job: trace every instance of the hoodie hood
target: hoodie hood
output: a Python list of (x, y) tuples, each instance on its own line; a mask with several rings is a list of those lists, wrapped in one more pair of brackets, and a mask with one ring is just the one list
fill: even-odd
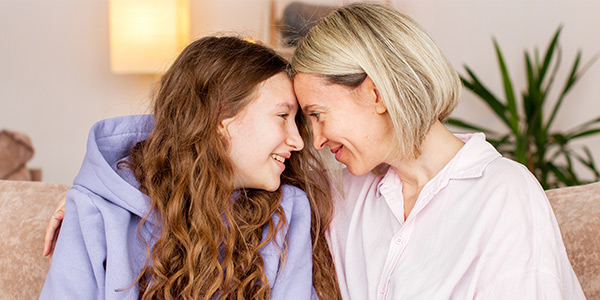
[[(80, 171), (74, 180), (74, 188), (82, 188), (142, 218), (146, 216), (149, 209), (149, 198), (139, 191), (139, 184), (130, 169), (125, 166), (117, 167), (117, 163), (127, 158), (131, 149), (139, 142), (146, 139), (154, 126), (154, 120), (152, 115), (135, 115), (112, 118), (97, 122), (90, 131), (87, 146), (87, 150)], [(150, 217), (146, 220), (152, 224), (154, 218)]]

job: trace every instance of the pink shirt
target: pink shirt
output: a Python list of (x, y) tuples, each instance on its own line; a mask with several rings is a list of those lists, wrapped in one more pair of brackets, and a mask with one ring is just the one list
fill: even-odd
[(344, 299), (586, 299), (568, 260), (556, 220), (543, 190), (535, 178), (524, 166), (503, 157), (485, 139), (483, 133), (468, 135), (457, 135), (465, 144), (457, 154), (422, 190), (408, 218), (404, 221), (402, 182), (391, 168), (384, 177), (369, 174), (359, 177), (344, 173), (345, 200), (338, 197), (335, 216), (328, 237)]

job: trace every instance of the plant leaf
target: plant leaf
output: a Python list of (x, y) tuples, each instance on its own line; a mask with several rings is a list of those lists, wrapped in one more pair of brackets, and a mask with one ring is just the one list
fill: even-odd
[(539, 105), (541, 105), (545, 102), (547, 96), (550, 90), (553, 85), (557, 72), (558, 74), (559, 67), (561, 63), (562, 57), (562, 52), (560, 47), (556, 43), (556, 50), (557, 54), (556, 63), (555, 63), (549, 78), (546, 83), (544, 89), (542, 86), (545, 80), (543, 77), (540, 77), (540, 88), (541, 94), (542, 96), (540, 101), (542, 104)]
[(545, 127), (549, 129), (554, 120), (561, 105), (563, 101), (565, 96), (577, 80), (577, 71), (580, 61), (581, 57), (581, 53), (579, 50), (571, 70), (570, 74), (560, 95), (553, 109), (549, 119)]
[(593, 172), (595, 177), (595, 181), (597, 181), (600, 177), (600, 173), (597, 169), (594, 161), (591, 152), (588, 147), (584, 146), (583, 145), (583, 149), (586, 155), (587, 159), (583, 158), (579, 154), (575, 153), (574, 154), (577, 159), (589, 169)]
[[(564, 174), (562, 170), (555, 165), (551, 163), (548, 163), (548, 168), (553, 174), (556, 178), (557, 180), (566, 185), (568, 185), (569, 180), (568, 180), (566, 175)], [(544, 186), (544, 189), (552, 188), (556, 188), (560, 186), (557, 184), (551, 184), (548, 186)]]
[(569, 140), (571, 140), (583, 137), (600, 133), (600, 128), (595, 128), (597, 129), (592, 129), (581, 132), (575, 135), (569, 137)]
[(551, 41), (548, 46), (548, 47), (544, 56), (544, 60), (542, 66), (540, 66), (539, 73), (540, 82), (541, 84), (543, 78), (544, 78), (549, 67), (555, 50), (557, 50), (559, 37), (562, 30), (562, 25), (560, 25), (554, 35)]
[(556, 104), (553, 110), (550, 118), (545, 128), (549, 128), (552, 123), (563, 100), (565, 96), (574, 85), (580, 77), (584, 75), (589, 69), (600, 57), (600, 53), (598, 53), (583, 66), (580, 71), (577, 71), (580, 62), (581, 56), (581, 51), (578, 51), (575, 61), (569, 76), (562, 91)]
[(450, 119), (446, 120), (446, 124), (454, 126), (461, 128), (483, 132), (487, 134), (490, 134), (494, 135), (498, 134), (496, 133), (491, 130), (468, 123), (459, 119), (453, 118), (448, 118)]
[(484, 86), (473, 72), (465, 65), (465, 69), (473, 81), (471, 81), (461, 76), (462, 83), (482, 100), (493, 110), (497, 117), (501, 119), (505, 125), (509, 128), (511, 126), (506, 115), (506, 108), (504, 104), (500, 102), (494, 94), (490, 92), (488, 88)]
[(539, 97), (539, 82), (533, 67), (529, 54), (526, 51), (524, 54), (525, 58), (527, 78), (527, 92), (523, 92), (523, 110), (525, 114), (526, 119), (530, 120), (535, 112), (536, 104), (532, 99)]
[[(570, 131), (567, 135), (569, 138), (580, 137), (582, 133), (586, 133), (584, 132), (589, 131), (589, 127), (598, 123), (600, 123), (600, 117), (586, 122), (578, 126), (571, 130)], [(587, 133), (583, 136), (587, 135), (594, 134), (592, 133)], [(591, 131), (595, 130), (596, 129), (592, 129)]]
[[(489, 137), (486, 136), (486, 140), (491, 144), (497, 149), (500, 151), (499, 147), (509, 144), (509, 138), (512, 136), (509, 134), (507, 134), (505, 135), (499, 139), (496, 139)], [(514, 153), (514, 151), (509, 150), (505, 150), (500, 152), (504, 153), (509, 152)]]
[(506, 64), (504, 60), (503, 55), (496, 40), (493, 39), (494, 46), (496, 51), (498, 63), (500, 68), (505, 94), (506, 100), (506, 107), (510, 114), (509, 124), (512, 131), (517, 135), (519, 134), (519, 116), (517, 110), (516, 101), (512, 83), (510, 78)]

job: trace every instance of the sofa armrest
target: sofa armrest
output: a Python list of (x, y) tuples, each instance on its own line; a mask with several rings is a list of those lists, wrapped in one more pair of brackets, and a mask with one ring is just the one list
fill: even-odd
[(568, 256), (585, 294), (588, 299), (600, 299), (600, 182), (591, 184), (547, 190), (546, 193), (552, 206), (559, 225)]
[(64, 185), (42, 182), (0, 180), (0, 237), (0, 285), (1, 297), (8, 297), (5, 299), (38, 299), (49, 265), (48, 259), (42, 256), (43, 241), (46, 226), (58, 202), (66, 193), (69, 187)]

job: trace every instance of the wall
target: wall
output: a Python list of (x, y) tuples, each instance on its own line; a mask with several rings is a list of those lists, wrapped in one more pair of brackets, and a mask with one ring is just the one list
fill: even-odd
[[(87, 134), (92, 124), (101, 119), (120, 115), (146, 112), (155, 76), (113, 75), (109, 69), (107, 1), (97, 0), (0, 0), (0, 117), (0, 128), (9, 128), (27, 133), (32, 137), (37, 153), (29, 165), (43, 169), (45, 181), (70, 184), (78, 169), (84, 154)], [(523, 78), (522, 50), (537, 45), (544, 48), (559, 23), (565, 24), (562, 37), (563, 57), (566, 68), (578, 48), (583, 49), (584, 62), (600, 50), (600, 40), (596, 38), (600, 23), (595, 14), (600, 7), (596, 1), (574, 0), (517, 1), (505, 0), (456, 1), (442, 0), (390, 1), (395, 7), (408, 13), (434, 37), (459, 71), (463, 73), (462, 65), (466, 63), (497, 91), (501, 91), (490, 35), (495, 35), (506, 54), (512, 77), (516, 79)], [(242, 31), (246, 35), (257, 37), (264, 36), (268, 26), (269, 4), (267, 0), (233, 0), (211, 1), (192, 0), (192, 35), (196, 37), (226, 31)], [(556, 123), (556, 128), (570, 127), (600, 114), (599, 93), (600, 64), (596, 64), (586, 75), (568, 98), (569, 106), (564, 108)], [(467, 93), (455, 114), (478, 123), (484, 122), (499, 128), (499, 123), (489, 122), (490, 112)], [(600, 149), (600, 138), (584, 141), (595, 149)], [(595, 159), (600, 161), (600, 150), (594, 150)], [(324, 0), (325, 3), (336, 3), (336, 0)]]
[[(420, 0), (422, 1), (393, 1), (395, 7), (407, 12), (428, 31), (441, 47), (460, 74), (466, 75), (463, 65), (467, 65), (498, 95), (503, 95), (503, 89), (491, 37), (495, 36), (504, 54), (511, 77), (516, 84), (515, 91), (521, 91), (525, 78), (524, 50), (538, 47), (541, 56), (559, 25), (564, 25), (560, 39), (562, 54), (562, 64), (555, 81), (555, 89), (548, 100), (546, 115), (548, 117), (557, 97), (557, 93), (562, 89), (578, 50), (582, 50), (582, 64), (591, 60), (593, 56), (600, 53), (600, 40), (597, 32), (600, 28), (600, 19), (596, 17), (594, 12), (600, 10), (600, 2), (585, 0), (511, 0), (497, 1), (493, 0), (469, 1)], [(592, 119), (600, 117), (600, 102), (598, 98), (600, 91), (600, 62), (596, 62), (574, 87), (565, 99), (551, 129), (565, 131)], [(466, 90), (454, 115), (477, 124), (485, 124), (490, 128), (504, 132), (508, 131), (493, 115), (489, 109)], [(583, 138), (574, 145), (587, 145), (591, 150), (597, 163), (600, 159), (600, 135), (593, 138)], [(591, 172), (579, 165), (577, 170), (591, 178)]]

